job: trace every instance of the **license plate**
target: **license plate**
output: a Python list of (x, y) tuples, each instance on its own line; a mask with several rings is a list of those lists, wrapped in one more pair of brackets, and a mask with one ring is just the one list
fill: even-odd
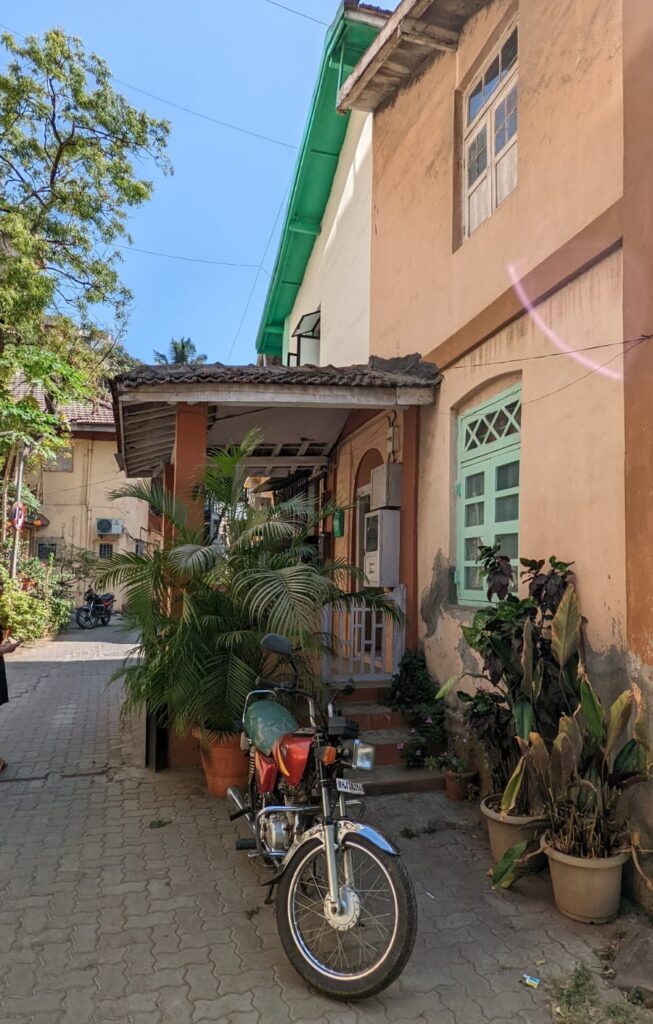
[(364, 796), (365, 794), (364, 786), (360, 783), (349, 780), (350, 779), (336, 778), (336, 787), (338, 792), (360, 796)]

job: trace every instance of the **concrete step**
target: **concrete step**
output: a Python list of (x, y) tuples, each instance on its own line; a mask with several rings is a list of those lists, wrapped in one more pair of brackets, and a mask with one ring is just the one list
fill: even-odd
[(376, 756), (375, 763), (379, 766), (398, 765), (402, 763), (398, 744), (411, 739), (410, 729), (396, 727), (361, 731), (361, 739), (374, 745), (376, 749)]
[(355, 689), (353, 693), (349, 695), (342, 695), (337, 698), (337, 702), (348, 705), (352, 703), (379, 703), (383, 704), (385, 699), (392, 684), (390, 680), (386, 681), (382, 681), (373, 682), (369, 681), (354, 683)]
[(349, 702), (344, 710), (347, 716), (352, 718), (358, 722), (361, 731), (401, 728), (405, 726), (405, 717), (401, 712), (395, 711), (384, 704), (360, 702)]
[(403, 767), (390, 766), (376, 768), (371, 772), (356, 771), (349, 774), (350, 779), (363, 783), (365, 789), (366, 797), (413, 792), (425, 792), (443, 790), (445, 786), (444, 774), (441, 770), (430, 771), (426, 769), (407, 769)]

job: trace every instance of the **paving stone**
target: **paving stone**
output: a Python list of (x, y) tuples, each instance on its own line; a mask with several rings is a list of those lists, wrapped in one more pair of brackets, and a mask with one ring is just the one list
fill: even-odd
[[(415, 886), (420, 918), (414, 953), (399, 981), (367, 1003), (339, 1005), (308, 988), (285, 959), (277, 934), (273, 909), (263, 906), (265, 875), (234, 849), (234, 833), (221, 802), (207, 799), (201, 778), (194, 771), (154, 774), (129, 764), (129, 738), (120, 732), (120, 687), (105, 685), (131, 646), (112, 626), (101, 634), (72, 634), (19, 651), (8, 663), (10, 702), (0, 709), (0, 750), (10, 763), (0, 780), (4, 824), (0, 836), (0, 1024), (341, 1024), (381, 1024), (414, 1020), (437, 1024), (549, 1024), (546, 992), (527, 990), (518, 980), (525, 969), (549, 981), (583, 960), (598, 969), (593, 949), (606, 944), (606, 930), (574, 924), (555, 914), (547, 877), (527, 879), (508, 894), (491, 891), (486, 875), (489, 858), (485, 833), (473, 808), (452, 806), (440, 792), (369, 800), (369, 818), (394, 837), (407, 824), (416, 829), (435, 819), (444, 826), (434, 834), (403, 842), (403, 855)], [(156, 818), (172, 821), (164, 830), (148, 828)]]

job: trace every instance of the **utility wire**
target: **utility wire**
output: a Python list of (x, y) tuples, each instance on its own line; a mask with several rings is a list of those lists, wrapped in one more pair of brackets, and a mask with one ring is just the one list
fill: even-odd
[(458, 369), (475, 369), (488, 366), (496, 366), (550, 358), (584, 353), (618, 345), (632, 345), (641, 341), (651, 339), (653, 335), (646, 334), (634, 339), (604, 343), (575, 349), (562, 349), (530, 356), (517, 356), (512, 358), (495, 361), (484, 361), (476, 363), (457, 363), (449, 366), (442, 372), (447, 373), (451, 370)]
[[(151, 92), (119, 78), (112, 76), (113, 81), (120, 85), (191, 115), (248, 136), (290, 149), (297, 150), (297, 145), (243, 127), (223, 120), (181, 104)], [(0, 27), (14, 35), (26, 39), (25, 35), (11, 28), (3, 23), (0, 23)]]
[(269, 136), (217, 118), (153, 93), (116, 77), (112, 76), (114, 82), (120, 85), (191, 115), (248, 136), (290, 149), (297, 150), (298, 145)]
[(303, 12), (279, 2), (276, 0), (264, 0), (264, 2), (300, 17), (318, 24), (328, 27), (329, 23)]
[(242, 263), (187, 256), (146, 249), (124, 244), (114, 243), (115, 247), (125, 250), (174, 260), (220, 266), (239, 268), (258, 269), (260, 264), (254, 263)]
[(234, 348), (239, 338), (256, 289), (261, 272), (265, 270), (264, 263), (271, 244), (275, 234), (278, 223), (285, 206), (290, 187), (289, 183), (277, 212), (273, 225), (267, 240), (266, 246), (255, 276), (239, 323), (225, 363), (229, 363)]

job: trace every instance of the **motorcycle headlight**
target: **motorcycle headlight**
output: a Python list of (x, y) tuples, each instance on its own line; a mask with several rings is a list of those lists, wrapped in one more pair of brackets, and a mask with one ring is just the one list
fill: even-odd
[(364, 742), (356, 738), (353, 745), (352, 758), (352, 768), (370, 770), (374, 768), (375, 758), (375, 749), (373, 745)]

